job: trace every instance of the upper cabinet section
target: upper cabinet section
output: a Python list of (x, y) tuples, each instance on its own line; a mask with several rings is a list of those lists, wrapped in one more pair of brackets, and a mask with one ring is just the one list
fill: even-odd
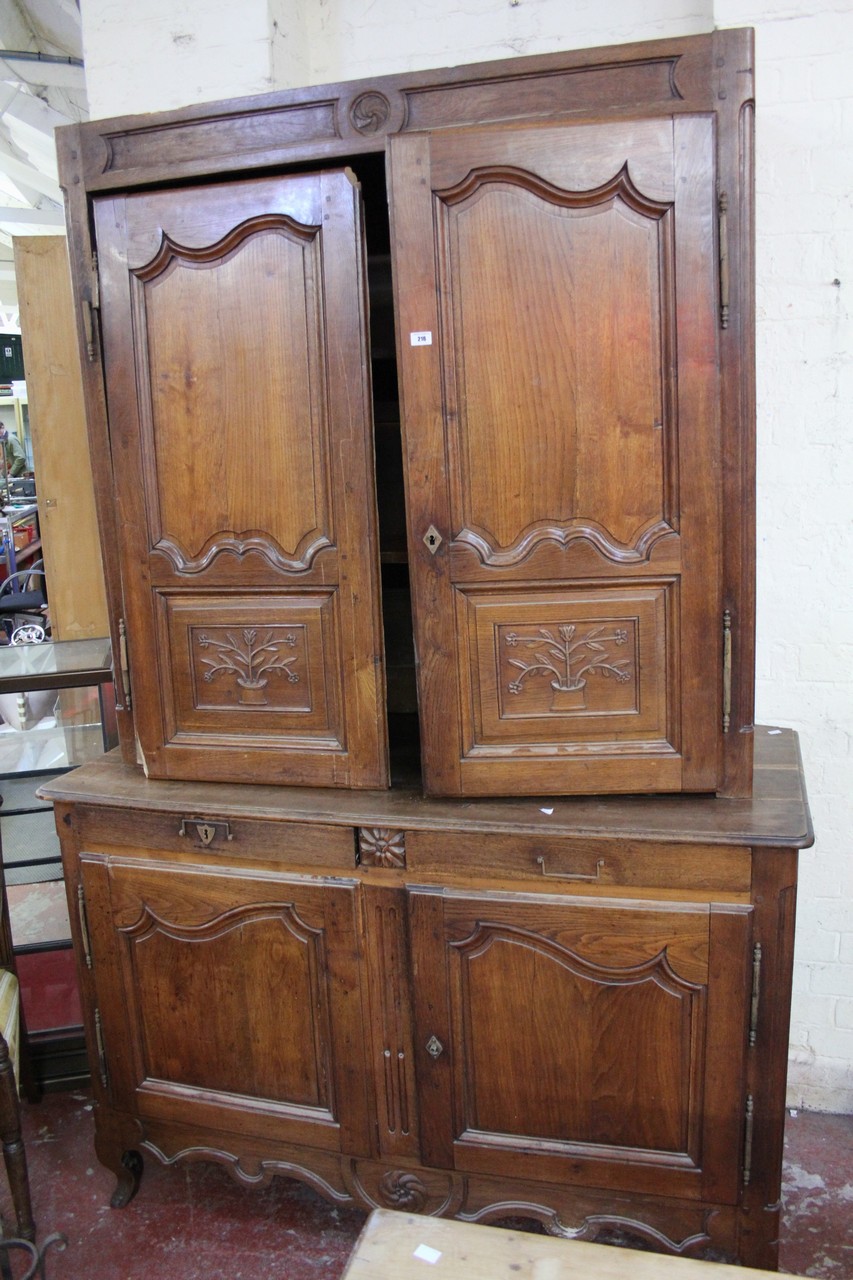
[(137, 735), (150, 775), (377, 787), (386, 783), (384, 708), (376, 567), (377, 557), (359, 197), (348, 172), (333, 172), (97, 199), (94, 206), (123, 590), (131, 649)]
[(129, 655), (118, 716), (126, 760), (140, 752), (151, 775), (373, 788), (387, 783), (386, 720), (399, 766), (418, 714), (424, 787), (436, 796), (682, 790), (744, 796), (751, 791), (754, 645), (754, 417), (751, 31), (729, 32), (426, 71), (68, 127), (59, 135), (114, 646)]

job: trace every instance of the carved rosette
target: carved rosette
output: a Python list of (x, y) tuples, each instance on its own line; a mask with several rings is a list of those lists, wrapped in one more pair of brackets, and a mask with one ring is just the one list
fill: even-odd
[(349, 119), (354, 129), (361, 134), (375, 134), (385, 127), (390, 119), (391, 111), (389, 100), (381, 93), (377, 91), (368, 91), (358, 96), (352, 103), (349, 110)]
[(422, 1211), (427, 1203), (428, 1193), (424, 1184), (414, 1173), (397, 1170), (388, 1172), (379, 1180), (379, 1197), (392, 1208), (418, 1213)]
[(398, 868), (404, 868), (406, 864), (405, 843), (405, 832), (383, 828), (359, 828), (359, 856), (362, 865)]

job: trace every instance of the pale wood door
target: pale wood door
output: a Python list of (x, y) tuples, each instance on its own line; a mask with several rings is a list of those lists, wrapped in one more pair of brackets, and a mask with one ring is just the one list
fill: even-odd
[(353, 884), (325, 885), (295, 877), (217, 875), (185, 868), (111, 868), (105, 861), (83, 858), (82, 877), (98, 1007), (102, 1081), (114, 1106), (155, 1125), (193, 1125), (261, 1140), (305, 1143), (328, 1151), (365, 1151), (369, 1142), (359, 969), (352, 961), (358, 947), (356, 889)]
[(90, 465), (80, 362), (75, 329), (67, 241), (64, 236), (14, 236), (15, 273), (20, 292), (20, 319), (26, 350), (26, 376), (34, 466), (39, 492), (39, 525), (50, 610), (52, 640), (70, 640), (109, 636), (109, 626), (92, 474)]
[(686, 116), (648, 121), (451, 131), (390, 139), (390, 173), (409, 529), (426, 785), (432, 794), (538, 793), (717, 789), (722, 715), (721, 563), (714, 131), (710, 118)]
[(348, 170), (169, 190), (95, 201), (110, 434), (119, 516), (121, 563), (136, 731), (147, 771), (157, 777), (371, 787), (387, 785), (386, 739), (360, 197)]
[(421, 1111), (421, 1141), (425, 1163), (481, 1175), (511, 1173), (522, 1178), (735, 1203), (740, 1190), (746, 1103), (744, 1089), (751, 912), (749, 907), (607, 901), (540, 895), (481, 894), (424, 889), (411, 891), (412, 957), (418, 980), (414, 988), (416, 1060)]

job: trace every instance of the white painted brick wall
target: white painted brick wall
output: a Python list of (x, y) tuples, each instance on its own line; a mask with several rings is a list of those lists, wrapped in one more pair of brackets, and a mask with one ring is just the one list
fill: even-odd
[(227, 97), (268, 91), (272, 86), (273, 51), (269, 7), (265, 0), (184, 0), (176, 5), (173, 0), (142, 0), (131, 6), (124, 0), (85, 0), (81, 10), (87, 89), (91, 117), (160, 110)]
[(795, 4), (787, 0), (715, 0), (716, 24), (756, 26), (757, 163), (758, 584), (758, 719), (799, 729), (817, 838), (814, 849), (802, 854), (795, 968), (789, 1101), (794, 1105), (853, 1113), (853, 860), (850, 855), (853, 814), (853, 437), (850, 427), (853, 381), (853, 199), (853, 10), (847, 0)]
[(270, 0), (270, 26), (272, 42), (272, 57), (271, 72), (273, 85), (277, 87), (296, 87), (312, 82), (311, 69), (310, 17), (316, 7), (316, 0)]
[(850, 0), (581, 0), (409, 0), (243, 0), (185, 0), (176, 14), (170, 0), (144, 0), (133, 8), (117, 0), (85, 0), (82, 11), (92, 115), (151, 110), (263, 90), (271, 85), (319, 82), (528, 53), (690, 33), (720, 26), (754, 25), (757, 45), (758, 553), (758, 720), (800, 730), (817, 837), (815, 848), (803, 854), (792, 1023), (791, 1104), (853, 1113), (853, 588), (853, 327), (849, 300), (853, 290), (853, 12)]
[(397, 0), (323, 0), (314, 9), (315, 24), (312, 31), (312, 81), (316, 83), (550, 51), (707, 31), (713, 26), (712, 0), (609, 0), (606, 5), (597, 0), (473, 0), (413, 0), (403, 5)]

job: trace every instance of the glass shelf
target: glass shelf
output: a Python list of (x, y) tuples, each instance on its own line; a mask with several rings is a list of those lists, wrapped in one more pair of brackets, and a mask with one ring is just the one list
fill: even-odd
[(0, 646), (0, 693), (68, 688), (103, 684), (112, 680), (110, 639), (96, 638), (70, 641), (48, 642), (41, 644)]

